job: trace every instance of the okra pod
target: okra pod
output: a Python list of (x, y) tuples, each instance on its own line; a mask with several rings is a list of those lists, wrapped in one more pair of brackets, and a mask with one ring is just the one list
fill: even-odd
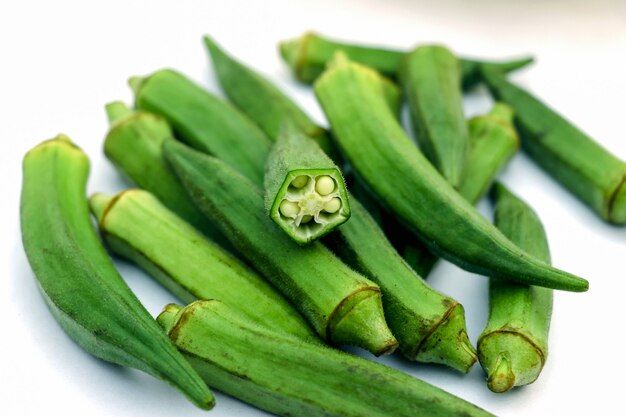
[(350, 216), (350, 209), (347, 192), (342, 173), (332, 160), (328, 157), (315, 141), (299, 131), (287, 120), (266, 162), (265, 184), (265, 203), (271, 219), (297, 243), (304, 244), (317, 240), (348, 220)]
[[(238, 167), (249, 178), (263, 178), (264, 165), (268, 155), (271, 143), (260, 129), (231, 105), (212, 95), (180, 73), (168, 69), (158, 71), (149, 76), (142, 78), (134, 77), (129, 81), (135, 93), (135, 103), (138, 109), (158, 114), (167, 120), (181, 139), (194, 148), (203, 152), (214, 155), (232, 165)], [(245, 138), (245, 146), (240, 146), (243, 138)]]
[[(508, 105), (501, 103), (496, 103), (488, 114), (473, 117), (468, 123), (470, 147), (467, 161), (458, 190), (459, 194), (472, 204), (476, 204), (485, 194), (500, 171), (509, 161), (517, 151), (519, 147), (519, 139), (513, 124), (513, 111)], [(417, 237), (408, 235), (402, 226), (395, 223), (388, 228), (399, 229), (390, 231), (397, 236), (394, 242), (402, 248), (401, 252), (407, 263), (423, 277), (428, 275), (438, 258), (429, 251)]]
[[(351, 44), (329, 39), (312, 32), (308, 32), (298, 38), (282, 42), (279, 47), (280, 53), (283, 59), (291, 68), (296, 78), (300, 81), (306, 83), (313, 83), (323, 72), (327, 64), (332, 58), (336, 52), (342, 51), (353, 61), (371, 67), (387, 77), (395, 78), (401, 65), (405, 52), (391, 49), (362, 45)], [(470, 89), (480, 83), (480, 64), (488, 63), (503, 72), (507, 73), (524, 67), (533, 62), (532, 56), (518, 59), (499, 62), (488, 62), (471, 59), (460, 59), (462, 81), (462, 85), (465, 90)]]
[(466, 161), (469, 140), (466, 121), (463, 113), (461, 88), (460, 65), (453, 53), (443, 46), (435, 45), (427, 45), (418, 47), (406, 55), (400, 67), (399, 76), (411, 113), (411, 119), (420, 147), (446, 180), (454, 187), (458, 187)]
[(111, 126), (104, 143), (104, 152), (106, 156), (124, 176), (140, 187), (154, 194), (164, 204), (182, 218), (216, 242), (224, 245), (226, 241), (217, 229), (197, 210), (184, 189), (175, 176), (170, 170), (162, 156), (162, 143), (167, 138), (172, 138), (173, 134), (169, 125), (162, 117), (148, 112), (131, 110), (123, 102), (113, 102), (106, 105), (106, 111)]
[(146, 191), (131, 188), (113, 197), (97, 194), (90, 198), (91, 209), (98, 220), (101, 233), (109, 248), (117, 254), (139, 265), (182, 301), (188, 303), (198, 299), (218, 299), (247, 316), (250, 320), (279, 332), (283, 332), (308, 341), (319, 341), (316, 335), (295, 309), (273, 288), (257, 274), (232, 255), (207, 239), (189, 224), (170, 211), (154, 196)]
[(120, 276), (101, 244), (90, 220), (85, 191), (89, 168), (87, 156), (63, 134), (54, 139), (44, 142), (28, 152), (23, 161), (23, 183), (20, 211), (23, 244), (29, 261), (50, 311), (68, 335), (90, 354), (107, 361), (141, 370), (170, 383), (184, 393), (199, 407), (209, 409), (214, 405), (213, 396), (201, 379), (174, 347)]
[(353, 167), (387, 207), (420, 236), (433, 252), (470, 271), (506, 280), (572, 291), (585, 291), (589, 288), (586, 280), (560, 270), (532, 257), (512, 243), (484, 218), (442, 178), (406, 135), (382, 97), (379, 86), (370, 79), (380, 77), (376, 72), (361, 65), (349, 62), (345, 56), (338, 56), (336, 61), (315, 84), (315, 92), (331, 124), (336, 142)]
[(379, 287), (344, 264), (319, 242), (314, 242), (306, 246), (301, 246), (294, 242), (273, 224), (265, 213), (262, 191), (240, 173), (222, 161), (194, 150), (173, 140), (167, 140), (164, 144), (164, 155), (201, 211), (219, 224), (222, 232), (240, 252), (277, 288), (292, 302), (315, 329), (320, 336), (329, 342), (359, 346), (377, 355), (391, 352), (397, 347), (397, 342), (387, 327), (383, 313)]
[[(548, 351), (548, 337), (552, 307), (553, 295), (551, 290), (534, 286), (513, 284), (491, 279), (489, 292), (490, 306), (489, 320), (477, 343), (480, 361), (487, 374), (488, 387), (495, 392), (505, 392), (516, 386), (530, 384), (537, 379), (544, 365)], [(495, 224), (507, 237), (539, 259), (549, 262), (550, 256), (546, 235), (540, 220), (532, 209), (525, 203), (500, 184), (496, 184), (494, 189), (495, 211)]]
[[(350, 195), (351, 219), (327, 236), (324, 242), (348, 264), (379, 285), (383, 294), (383, 302), (387, 323), (399, 342), (399, 349), (407, 358), (424, 362), (434, 362), (447, 365), (466, 373), (476, 360), (476, 354), (467, 337), (463, 308), (454, 300), (432, 289), (404, 262), (370, 214), (354, 196)], [(235, 104), (256, 122), (261, 125), (292, 121), (293, 112), (284, 109), (300, 108), (269, 81), (222, 51), (218, 54), (212, 54), (213, 62), (219, 73), (218, 78), (227, 96), (236, 97)], [(277, 139), (277, 132), (266, 131), (272, 141)], [(399, 90), (387, 83), (382, 84), (390, 92)], [(238, 93), (245, 85), (246, 95), (241, 97)], [(253, 110), (260, 108), (267, 110), (261, 115)], [(235, 78), (239, 87), (233, 91)], [(268, 122), (269, 115), (277, 120)]]
[(254, 406), (281, 416), (334, 417), (370, 416), (375, 417), (486, 417), (492, 414), (427, 383), (391, 368), (338, 350), (299, 341), (256, 326), (219, 301), (198, 301), (186, 307), (168, 306), (158, 319), (172, 340), (209, 385)]
[(523, 89), (511, 83), (492, 68), (485, 66), (482, 73), (489, 90), (497, 99), (507, 103), (514, 109), (516, 125), (520, 133), (523, 149), (532, 159), (559, 182), (596, 212), (603, 219), (616, 224), (626, 224), (626, 163), (612, 154), (551, 108)]

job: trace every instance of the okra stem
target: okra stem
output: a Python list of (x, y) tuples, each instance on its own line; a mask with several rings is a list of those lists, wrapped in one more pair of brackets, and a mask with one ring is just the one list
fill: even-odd
[[(388, 77), (396, 78), (401, 64), (406, 52), (384, 48), (352, 44), (329, 39), (312, 32), (308, 32), (298, 38), (282, 42), (279, 47), (280, 53), (284, 60), (290, 67), (298, 80), (305, 83), (313, 83), (324, 70), (336, 52), (342, 51), (353, 61), (372, 68)], [(466, 90), (470, 89), (478, 84), (481, 80), (479, 68), (484, 61), (469, 59), (461, 59), (462, 86)], [(524, 67), (533, 62), (533, 57), (525, 57), (501, 62), (489, 62), (494, 68), (506, 73)]]
[(488, 222), (442, 178), (408, 138), (382, 97), (379, 89), (372, 80), (380, 76), (375, 71), (348, 61), (345, 56), (338, 58), (322, 77), (316, 82), (315, 92), (329, 120), (338, 144), (354, 168), (380, 198), (382, 203), (399, 216), (436, 253), (470, 271), (518, 282), (572, 291), (586, 291), (589, 285), (587, 281), (537, 260), (513, 244)]
[(487, 417), (491, 414), (463, 400), (420, 380), (383, 365), (327, 347), (302, 342), (256, 326), (219, 301), (199, 301), (181, 309), (169, 305), (158, 319), (172, 340), (209, 384), (219, 390), (259, 408), (281, 416), (332, 417), (353, 417), (360, 416), (383, 417)]

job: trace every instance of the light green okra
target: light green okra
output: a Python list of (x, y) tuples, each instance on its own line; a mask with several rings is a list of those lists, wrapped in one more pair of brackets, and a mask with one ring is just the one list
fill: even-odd
[(353, 167), (387, 207), (412, 229), (435, 253), (468, 270), (501, 279), (571, 291), (585, 291), (589, 288), (586, 280), (555, 268), (531, 256), (512, 243), (484, 218), (442, 178), (408, 138), (381, 95), (380, 87), (370, 79), (380, 77), (375, 71), (351, 62), (344, 56), (340, 56), (315, 85), (315, 92), (331, 124), (336, 142)]
[[(498, 174), (518, 150), (519, 146), (519, 139), (513, 125), (513, 111), (508, 105), (497, 102), (489, 113), (471, 118), (468, 123), (470, 146), (467, 161), (458, 190), (459, 194), (472, 204), (476, 204), (485, 194)], [(390, 228), (396, 229), (390, 232), (398, 237), (393, 241), (400, 249), (406, 261), (423, 277), (427, 277), (438, 259), (416, 237), (406, 233), (406, 229), (400, 225), (394, 223)]]
[(443, 46), (435, 45), (427, 45), (418, 47), (406, 55), (400, 67), (399, 78), (409, 105), (412, 123), (420, 147), (446, 180), (455, 188), (459, 185), (466, 162), (469, 144), (467, 125), (463, 112), (461, 86), (460, 63), (453, 53)]
[[(406, 52), (371, 46), (353, 44), (332, 40), (312, 32), (308, 32), (298, 38), (282, 42), (279, 47), (280, 53), (284, 60), (291, 68), (297, 79), (305, 83), (312, 83), (321, 75), (336, 52), (342, 51), (353, 61), (371, 67), (387, 77), (396, 78)], [(462, 80), (462, 86), (466, 91), (481, 82), (480, 71), (480, 65), (487, 62), (464, 58), (460, 60)], [(501, 72), (510, 72), (524, 67), (533, 62), (532, 56), (518, 59), (499, 62), (488, 62)]]
[(217, 299), (237, 310), (253, 321), (276, 331), (292, 335), (304, 340), (319, 342), (318, 338), (306, 322), (290, 304), (273, 288), (257, 274), (229, 253), (207, 239), (189, 224), (170, 211), (154, 196), (146, 191), (131, 188), (113, 197), (97, 194), (90, 198), (91, 209), (98, 220), (101, 233), (109, 248), (117, 254), (136, 263), (185, 303), (189, 303), (197, 299)]
[[(179, 73), (172, 70), (164, 69), (143, 78), (131, 78), (130, 82), (135, 94), (135, 103), (138, 109), (147, 111), (160, 115), (168, 121), (180, 138), (197, 150), (217, 156), (233, 166), (238, 167), (249, 178), (263, 177), (265, 163), (271, 144), (265, 135), (258, 127), (231, 105), (212, 95)], [(248, 139), (242, 147), (242, 138)]]
[(264, 180), (265, 196), (265, 204), (271, 219), (297, 243), (304, 244), (317, 240), (348, 220), (350, 216), (350, 209), (347, 192), (342, 173), (332, 160), (326, 155), (316, 142), (301, 132), (287, 120), (272, 149), (266, 163), (266, 171)]
[(491, 67), (485, 66), (483, 70), (484, 79), (490, 91), (497, 99), (507, 103), (514, 109), (516, 126), (520, 132), (522, 147), (526, 153), (559, 182), (590, 207), (603, 219), (616, 224), (626, 224), (626, 163), (612, 154), (555, 111), (526, 91), (508, 81)]
[(107, 157), (123, 175), (141, 188), (153, 193), (166, 206), (213, 240), (228, 247), (227, 242), (216, 228), (195, 207), (185, 191), (162, 157), (162, 143), (167, 138), (172, 138), (173, 134), (169, 125), (162, 117), (143, 111), (134, 111), (130, 109), (122, 102), (113, 102), (106, 105), (106, 110), (111, 127), (105, 139), (104, 146), (104, 152)]
[[(466, 372), (477, 359), (467, 336), (463, 308), (454, 300), (432, 289), (402, 260), (371, 215), (354, 196), (350, 196), (352, 218), (326, 237), (325, 243), (346, 262), (379, 285), (383, 294), (383, 304), (387, 322), (400, 344), (399, 348), (406, 357), (412, 360), (441, 363)], [(260, 125), (267, 124), (270, 116), (283, 122), (291, 122), (294, 112), (282, 110), (299, 107), (267, 80), (220, 50), (219, 54), (212, 54), (212, 60), (219, 74), (218, 78), (227, 96), (236, 98), (235, 104)], [(267, 111), (261, 117), (253, 109), (263, 108)], [(278, 132), (268, 132), (270, 139), (276, 140)], [(245, 96), (237, 94), (241, 89), (247, 92)], [(237, 88), (232, 92), (235, 77), (237, 81)]]
[(101, 244), (91, 223), (85, 191), (89, 168), (89, 162), (85, 154), (63, 134), (54, 139), (44, 142), (28, 152), (23, 161), (23, 184), (20, 209), (23, 244), (29, 261), (51, 313), (70, 337), (90, 354), (107, 361), (141, 370), (170, 383), (184, 393), (199, 407), (209, 409), (214, 405), (213, 396), (201, 379), (177, 351), (120, 276)]
[(359, 346), (377, 355), (391, 353), (397, 346), (397, 342), (387, 327), (382, 309), (380, 290), (377, 285), (349, 268), (318, 241), (302, 247), (294, 242), (273, 224), (265, 213), (262, 191), (240, 173), (219, 159), (203, 154), (173, 140), (164, 142), (164, 155), (200, 210), (219, 225), (222, 232), (240, 252), (277, 287), (307, 319), (321, 337), (329, 342)]
[(299, 341), (254, 325), (219, 301), (199, 301), (183, 308), (169, 304), (157, 319), (173, 341), (207, 383), (219, 390), (259, 408), (281, 416), (336, 417), (354, 417), (359, 416), (386, 417), (488, 417), (492, 414), (427, 383), (391, 368), (341, 351)]
[[(507, 283), (499, 280), (490, 280), (490, 310), (488, 322), (478, 341), (478, 349), (480, 361), (487, 374), (488, 387), (495, 392), (505, 392), (516, 386), (530, 384), (537, 379), (544, 365), (548, 352), (548, 336), (552, 310), (553, 292), (549, 289), (532, 286)], [(547, 262), (551, 261), (548, 244), (543, 226), (534, 211), (525, 203), (500, 184), (496, 184), (494, 189), (495, 211), (495, 224), (507, 237), (534, 256)]]

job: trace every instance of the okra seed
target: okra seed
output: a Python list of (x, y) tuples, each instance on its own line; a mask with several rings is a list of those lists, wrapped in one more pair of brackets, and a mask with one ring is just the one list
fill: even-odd
[(304, 215), (302, 218), (300, 223), (303, 224), (310, 222), (313, 218), (313, 216), (309, 215)]
[(336, 213), (341, 207), (341, 200), (337, 197), (333, 197), (333, 198), (324, 204), (324, 211), (328, 213)]
[(315, 189), (317, 193), (323, 196), (330, 194), (335, 188), (335, 181), (329, 176), (320, 176), (316, 182)]
[(280, 205), (279, 209), (281, 214), (286, 217), (294, 219), (296, 218), (300, 210), (298, 204), (287, 200), (283, 200)]
[(304, 175), (299, 175), (301, 176), (298, 176), (292, 180), (291, 185), (296, 188), (301, 188), (305, 186), (308, 182), (308, 177)]

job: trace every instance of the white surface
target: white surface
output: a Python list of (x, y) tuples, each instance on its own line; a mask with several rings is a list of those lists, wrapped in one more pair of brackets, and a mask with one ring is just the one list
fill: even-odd
[[(310, 90), (294, 83), (276, 54), (276, 42), (313, 28), (328, 35), (405, 47), (419, 41), (441, 41), (468, 55), (496, 57), (533, 52), (538, 64), (515, 77), (617, 154), (626, 159), (624, 96), (626, 92), (626, 8), (617, 1), (440, 1), (430, 5), (415, 1), (222, 1), (172, 2), (142, 1), (73, 2), (58, 0), (5, 2), (0, 7), (0, 98), (1, 178), (0, 301), (3, 313), (0, 353), (0, 408), (5, 416), (63, 415), (68, 416), (205, 415), (165, 384), (140, 373), (108, 365), (85, 354), (60, 329), (45, 308), (22, 250), (19, 234), (18, 209), (21, 158), (27, 149), (61, 131), (70, 135), (93, 159), (89, 191), (116, 191), (126, 186), (100, 152), (107, 126), (102, 106), (108, 101), (132, 97), (124, 81), (130, 75), (147, 73), (163, 66), (173, 66), (216, 91), (201, 42), (201, 34), (211, 33), (226, 49), (268, 75), (290, 93), (315, 116), (323, 120)], [(490, 394), (484, 383), (482, 370), (477, 365), (466, 377), (438, 367), (403, 362), (394, 356), (383, 361), (435, 384), (502, 416), (583, 416), (596, 412), (601, 404), (617, 416), (622, 409), (622, 378), (626, 373), (621, 316), (626, 287), (623, 262), (626, 251), (626, 230), (605, 224), (522, 155), (517, 156), (501, 178), (535, 207), (545, 224), (549, 236), (554, 264), (590, 279), (592, 289), (586, 294), (556, 293), (550, 342), (551, 354), (539, 382), (505, 395)], [(448, 264), (441, 264), (429, 282), (460, 300), (466, 307), (470, 337), (475, 341), (487, 317), (486, 278), (469, 275)], [(174, 298), (132, 265), (120, 264), (122, 274), (153, 314)], [(219, 393), (213, 416), (259, 416), (265, 414)], [(467, 98), (467, 115), (485, 111), (490, 105), (484, 90)], [(481, 204), (482, 211), (489, 214), (489, 203)]]

